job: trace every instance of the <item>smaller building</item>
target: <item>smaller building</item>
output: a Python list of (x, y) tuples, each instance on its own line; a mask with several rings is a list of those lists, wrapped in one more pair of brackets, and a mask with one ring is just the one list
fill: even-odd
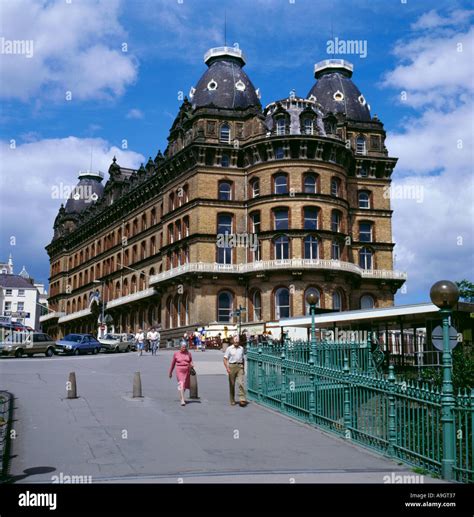
[(13, 273), (13, 260), (11, 254), (7, 263), (0, 263), (0, 320), (4, 322), (17, 322), (36, 330), (40, 330), (40, 323), (39, 318), (48, 311), (47, 307), (48, 303), (47, 298), (48, 294), (43, 283), (34, 283), (34, 279), (30, 277), (24, 266), (18, 275)]

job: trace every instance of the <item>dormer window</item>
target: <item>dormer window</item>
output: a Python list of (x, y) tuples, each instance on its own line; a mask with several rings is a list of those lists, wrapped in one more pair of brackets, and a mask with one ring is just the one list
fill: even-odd
[(281, 117), (282, 118), (278, 118), (276, 122), (276, 132), (278, 136), (285, 135), (286, 131), (286, 123), (285, 118)]
[(226, 123), (225, 123), (221, 126), (220, 131), (220, 142), (226, 143), (230, 143), (230, 126)]
[(207, 88), (209, 91), (213, 91), (217, 89), (217, 82), (213, 79), (208, 83)]
[(314, 132), (314, 122), (312, 118), (305, 118), (303, 123), (304, 129), (304, 133), (307, 135), (312, 135)]
[(246, 88), (245, 83), (244, 85), (243, 81), (240, 80), (235, 83), (235, 88), (239, 91), (244, 91)]
[(359, 154), (365, 155), (366, 153), (366, 142), (364, 137), (362, 136), (358, 136), (356, 140), (356, 153)]
[(340, 102), (342, 102), (344, 99), (344, 95), (341, 91), (337, 90), (333, 95), (334, 100)]

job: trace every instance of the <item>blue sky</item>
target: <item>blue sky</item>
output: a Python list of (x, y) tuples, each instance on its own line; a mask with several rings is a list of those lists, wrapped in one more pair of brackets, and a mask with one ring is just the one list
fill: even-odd
[[(136, 166), (166, 147), (168, 131), (180, 104), (179, 93), (187, 94), (205, 70), (203, 55), (208, 48), (224, 44), (224, 18), (227, 11), (227, 44), (239, 43), (247, 58), (246, 71), (256, 87), (261, 88), (262, 105), (287, 96), (292, 89), (304, 97), (314, 83), (313, 63), (329, 57), (326, 51), (328, 39), (361, 40), (367, 43), (367, 57), (340, 55), (354, 64), (354, 80), (388, 132), (387, 146), (391, 155), (400, 158), (393, 177), (395, 187), (414, 187), (423, 194), (416, 199), (392, 199), (396, 267), (409, 273), (406, 291), (397, 295), (397, 304), (427, 301), (430, 284), (441, 278), (473, 280), (473, 208), (472, 151), (473, 35), (471, 2), (445, 1), (433, 2), (409, 0), (349, 1), (277, 0), (164, 0), (42, 1), (2, 0), (0, 4), (0, 38), (4, 38), (0, 56), (0, 199), (1, 203), (0, 260), (13, 253), (17, 273), (24, 264), (33, 277), (46, 283), (50, 268), (44, 246), (51, 240), (53, 219), (62, 200), (52, 198), (53, 187), (75, 185), (78, 170), (89, 168), (91, 147), (93, 151), (92, 168), (106, 171), (114, 153), (121, 165)], [(5, 53), (5, 40), (32, 40), (34, 52), (31, 58)]]

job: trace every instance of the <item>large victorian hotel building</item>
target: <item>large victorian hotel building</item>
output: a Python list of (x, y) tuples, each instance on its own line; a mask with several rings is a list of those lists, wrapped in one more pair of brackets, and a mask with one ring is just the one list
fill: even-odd
[(205, 54), (206, 71), (185, 99), (170, 130), (168, 148), (136, 171), (121, 167), (114, 157), (105, 186), (102, 173), (82, 173), (75, 192), (55, 217), (53, 241), (46, 247), (51, 261), (49, 305), (52, 312), (42, 318), (43, 329), (56, 337), (69, 332), (90, 332), (98, 327), (93, 293), (100, 292), (105, 311), (117, 332), (135, 331), (139, 326), (162, 325), (162, 339), (179, 337), (185, 330), (217, 322), (231, 325), (235, 320), (234, 309), (244, 307), (243, 322), (263, 323), (306, 313), (305, 296), (310, 290), (318, 295), (320, 309), (340, 310), (390, 306), (406, 275), (393, 270), (393, 250), (389, 188), (396, 159), (388, 156), (383, 125), (376, 116), (371, 116), (368, 103), (351, 79), (353, 66), (345, 60), (327, 60), (315, 65), (316, 82), (305, 98), (292, 95), (262, 108), (259, 94), (243, 69), (246, 61), (240, 49), (225, 47), (212, 49)]

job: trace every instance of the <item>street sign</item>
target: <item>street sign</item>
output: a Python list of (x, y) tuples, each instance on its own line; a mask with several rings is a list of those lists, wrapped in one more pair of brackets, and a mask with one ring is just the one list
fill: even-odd
[[(443, 334), (441, 326), (437, 326), (432, 332), (432, 343), (435, 348), (440, 351), (443, 351)], [(451, 350), (455, 348), (458, 343), (457, 337), (458, 333), (456, 329), (452, 325), (449, 329), (449, 344)]]

